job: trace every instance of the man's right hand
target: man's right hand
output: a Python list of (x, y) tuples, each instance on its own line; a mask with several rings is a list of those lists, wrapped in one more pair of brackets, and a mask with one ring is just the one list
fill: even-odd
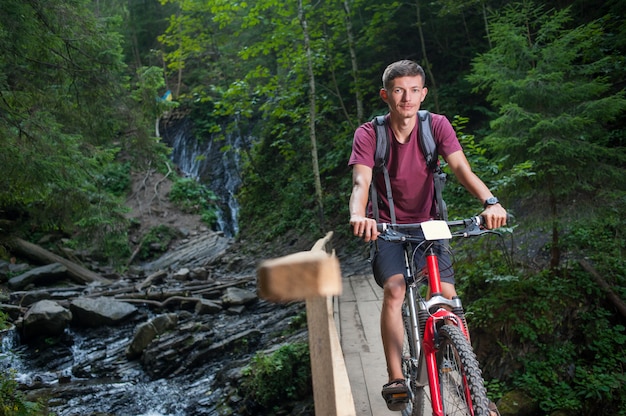
[(363, 216), (353, 215), (350, 219), (350, 223), (353, 229), (353, 234), (358, 237), (363, 239), (366, 242), (372, 241), (377, 239), (378, 235), (380, 234), (377, 229), (377, 225), (375, 220)]

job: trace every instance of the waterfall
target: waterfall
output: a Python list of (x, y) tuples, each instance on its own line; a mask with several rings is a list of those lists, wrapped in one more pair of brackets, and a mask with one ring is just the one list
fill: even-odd
[(207, 138), (199, 138), (194, 134), (192, 122), (186, 117), (173, 120), (171, 119), (161, 123), (160, 131), (163, 141), (172, 147), (171, 160), (184, 175), (192, 178), (208, 186), (219, 198), (218, 209), (218, 229), (228, 236), (236, 235), (239, 231), (238, 222), (239, 205), (236, 198), (236, 194), (241, 184), (240, 172), (240, 150), (247, 145), (248, 140), (241, 133), (227, 133), (223, 135), (212, 134)]

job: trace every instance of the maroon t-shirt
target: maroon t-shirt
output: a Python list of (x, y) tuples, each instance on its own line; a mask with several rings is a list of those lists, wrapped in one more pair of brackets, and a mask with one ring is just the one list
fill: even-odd
[[(387, 133), (390, 140), (390, 148), (387, 166), (391, 185), (397, 223), (419, 223), (433, 218), (435, 214), (433, 175), (426, 165), (425, 159), (419, 145), (418, 133), (419, 125), (418, 121), (407, 142), (403, 144), (397, 141), (388, 125), (389, 114), (386, 118)], [(369, 122), (360, 126), (355, 132), (349, 165), (361, 164), (373, 168), (375, 164), (376, 134), (374, 126)], [(432, 129), (439, 155), (445, 158), (449, 155), (462, 149), (455, 132), (450, 123), (444, 115), (432, 114)], [(379, 207), (380, 222), (391, 222), (384, 176), (382, 172), (373, 178), (382, 204)], [(371, 207), (367, 210), (371, 215)]]

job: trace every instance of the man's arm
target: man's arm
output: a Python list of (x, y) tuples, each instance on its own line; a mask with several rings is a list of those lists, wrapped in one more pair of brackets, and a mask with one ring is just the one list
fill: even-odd
[[(491, 192), (481, 179), (473, 172), (469, 163), (462, 150), (459, 150), (449, 155), (446, 160), (449, 166), (461, 184), (473, 195), (480, 200), (481, 204), (494, 195)], [(488, 206), (481, 214), (485, 219), (487, 228), (492, 229), (506, 225), (506, 211), (499, 203), (497, 204)]]
[(350, 223), (353, 229), (354, 235), (364, 239), (366, 241), (375, 240), (379, 233), (377, 229), (375, 220), (366, 217), (366, 211), (369, 198), (369, 191), (372, 178), (372, 169), (366, 165), (356, 164), (353, 167), (352, 183), (353, 183), (352, 191), (349, 203), (350, 217)]

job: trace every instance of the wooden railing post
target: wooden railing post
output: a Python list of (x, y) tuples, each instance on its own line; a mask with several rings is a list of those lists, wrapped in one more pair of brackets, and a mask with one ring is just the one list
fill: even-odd
[(259, 296), (272, 302), (287, 302), (297, 300), (306, 300), (306, 306), (310, 353), (316, 416), (356, 416), (354, 402), (342, 351), (333, 315), (332, 296), (341, 294), (341, 274), (338, 260), (334, 254), (329, 254), (324, 250), (333, 235), (330, 231), (325, 237), (319, 240), (310, 251), (297, 253), (276, 259), (267, 260), (261, 263), (257, 271)]

